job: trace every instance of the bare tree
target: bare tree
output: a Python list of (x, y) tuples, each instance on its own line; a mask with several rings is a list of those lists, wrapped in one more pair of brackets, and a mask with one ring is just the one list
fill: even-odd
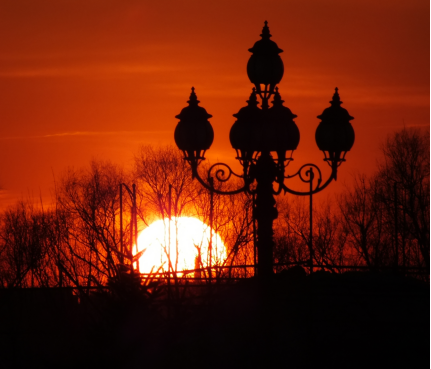
[(339, 207), (342, 217), (342, 224), (348, 246), (355, 252), (358, 257), (357, 264), (364, 264), (372, 268), (390, 264), (390, 252), (388, 236), (385, 230), (385, 220), (382, 205), (380, 201), (377, 183), (376, 179), (368, 179), (365, 175), (360, 175), (354, 178), (353, 188), (346, 188), (345, 192), (338, 198)]
[(55, 260), (52, 256), (56, 240), (56, 231), (54, 221), (55, 214), (50, 210), (44, 210), (42, 206), (37, 206), (30, 200), (21, 200), (15, 205), (5, 210), (0, 219), (0, 234), (1, 244), (0, 259), (1, 267), (0, 280), (3, 287), (51, 287), (58, 284), (58, 275)]
[(57, 219), (58, 223), (63, 229), (62, 235), (58, 245), (58, 252), (61, 256), (60, 261), (65, 272), (76, 284), (89, 286), (106, 284), (107, 280), (118, 273), (120, 245), (120, 239), (118, 230), (119, 208), (119, 184), (124, 181), (124, 174), (121, 169), (109, 162), (91, 161), (89, 168), (77, 170), (69, 168), (61, 180), (56, 193)]
[[(137, 186), (138, 207), (140, 217), (143, 223), (147, 225), (156, 219), (168, 217), (169, 213), (175, 217), (192, 214), (195, 200), (203, 191), (191, 177), (187, 164), (183, 159), (179, 151), (171, 146), (160, 148), (155, 148), (152, 146), (142, 146), (139, 151), (135, 156), (135, 163), (133, 176)], [(171, 201), (169, 204), (169, 193), (171, 191)]]
[(287, 264), (291, 263), (296, 264), (305, 264), (309, 259), (309, 252), (308, 243), (309, 237), (309, 217), (308, 208), (304, 198), (294, 198), (287, 196), (280, 196), (277, 200), (278, 218), (274, 221), (275, 231), (274, 238), (275, 242), (274, 253), (274, 263)]
[[(282, 196), (277, 200), (277, 204), (279, 215), (275, 223), (275, 246), (274, 256), (276, 263), (299, 264), (308, 264), (310, 256), (310, 219), (308, 197), (299, 197)], [(332, 265), (341, 265), (347, 262), (348, 256), (345, 246), (345, 238), (341, 230), (338, 212), (332, 207), (329, 201), (318, 206), (315, 206), (313, 210), (313, 232), (312, 236), (313, 248), (313, 263), (325, 268), (333, 270)]]
[[(411, 260), (417, 265), (422, 264), (429, 268), (430, 264), (430, 156), (429, 130), (421, 130), (417, 128), (404, 128), (389, 136), (382, 146), (384, 160), (379, 165), (377, 174), (380, 197), (386, 211), (388, 232), (393, 236), (393, 248), (397, 247), (399, 240), (403, 248), (403, 264), (409, 263), (408, 257), (416, 253), (414, 249), (418, 250), (422, 260)], [(395, 251), (398, 257), (398, 248)]]
[(340, 266), (354, 263), (347, 247), (346, 246), (346, 236), (342, 228), (342, 224), (340, 221), (340, 213), (338, 212), (336, 207), (332, 206), (330, 201), (328, 201), (317, 208), (313, 217), (313, 241), (314, 257), (316, 264), (335, 272), (338, 270), (332, 266)]

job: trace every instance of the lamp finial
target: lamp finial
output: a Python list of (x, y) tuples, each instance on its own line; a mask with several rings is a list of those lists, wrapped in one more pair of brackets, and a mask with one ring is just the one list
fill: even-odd
[(256, 90), (253, 86), (252, 91), (252, 92), (249, 98), (249, 100), (247, 100), (248, 106), (256, 106), (260, 103), (257, 100)]
[(272, 102), (274, 106), (282, 106), (283, 104), (284, 100), (282, 100), (281, 95), (280, 95), (278, 87), (275, 87), (275, 89), (274, 100)]
[(264, 23), (263, 31), (262, 29), (262, 34), (260, 35), (262, 38), (263, 39), (268, 39), (273, 36), (271, 35), (269, 30), (268, 23), (266, 20)]
[(332, 101), (330, 101), (331, 105), (336, 105), (340, 106), (342, 104), (342, 100), (341, 102), (340, 97), (338, 91), (339, 90), (337, 86), (335, 89), (335, 92), (333, 96)]
[(198, 99), (197, 101), (197, 96), (195, 92), (195, 88), (193, 86), (191, 89), (192, 92), (191, 92), (189, 100), (187, 101), (191, 107), (191, 105), (198, 105), (200, 101)]

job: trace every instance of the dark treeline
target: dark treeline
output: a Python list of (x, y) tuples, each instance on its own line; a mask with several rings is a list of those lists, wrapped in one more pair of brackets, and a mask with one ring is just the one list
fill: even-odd
[[(209, 224), (210, 210), (210, 194), (191, 178), (191, 174), (179, 151), (171, 147), (159, 148), (145, 146), (135, 155), (133, 168), (127, 171), (109, 162), (93, 161), (87, 168), (67, 170), (56, 183), (53, 205), (48, 207), (29, 200), (21, 200), (0, 215), (0, 287), (54, 287), (58, 286), (87, 287), (105, 286), (117, 278), (135, 260), (129, 249), (120, 253), (120, 208), (119, 183), (136, 184), (137, 196), (138, 226), (141, 230), (155, 220), (167, 217), (170, 211), (172, 216), (194, 216)], [(377, 270), (386, 267), (429, 268), (429, 237), (430, 173), (429, 134), (419, 130), (405, 128), (389, 136), (382, 146), (383, 158), (373, 176), (357, 175), (352, 185), (332, 201), (317, 208), (313, 211), (314, 225), (313, 234), (314, 264), (333, 272), (341, 272), (340, 266), (362, 266)], [(228, 247), (228, 259), (214, 262), (217, 266), (250, 265), (254, 263), (252, 204), (251, 196), (242, 194), (233, 196), (214, 195), (213, 226)], [(309, 259), (309, 226), (308, 199), (279, 196), (277, 202), (279, 216), (275, 226), (275, 261), (279, 272), (289, 264), (307, 264)], [(124, 223), (123, 244), (130, 245), (130, 199), (126, 193), (123, 197), (124, 207)], [(219, 275), (242, 277), (252, 275), (252, 269), (219, 269)]]

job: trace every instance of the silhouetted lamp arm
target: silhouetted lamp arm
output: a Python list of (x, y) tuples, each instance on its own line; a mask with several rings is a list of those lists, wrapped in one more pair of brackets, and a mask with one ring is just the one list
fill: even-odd
[(230, 167), (223, 163), (217, 163), (212, 165), (208, 171), (207, 176), (208, 182), (202, 179), (196, 167), (193, 172), (194, 174), (194, 178), (196, 178), (202, 186), (208, 190), (221, 195), (232, 195), (241, 193), (247, 191), (247, 183), (242, 187), (235, 190), (225, 191), (219, 190), (212, 186), (211, 185), (210, 178), (215, 178), (210, 174), (212, 174), (212, 170), (218, 166), (222, 166), (226, 167), (228, 171), (228, 176), (224, 170), (220, 169), (215, 172), (215, 177), (218, 182), (227, 182), (232, 175), (237, 177), (242, 178), (242, 176), (236, 174), (232, 171)]
[(309, 183), (314, 180), (314, 173), (309, 170), (305, 173), (309, 172), (313, 174), (308, 174), (306, 179), (302, 174), (302, 171), (306, 168), (315, 168), (318, 172), (317, 184), (311, 192), (309, 191), (304, 192), (302, 191), (297, 191), (287, 187), (284, 182), (280, 184), (281, 187), (284, 192), (299, 196), (313, 195), (320, 192), (326, 188), (336, 177), (333, 171), (326, 182), (321, 186), (322, 181), (320, 169), (316, 165), (312, 164), (304, 164), (298, 171), (298, 172), (293, 175), (287, 176), (284, 178), (288, 179), (293, 178), (299, 176), (302, 182)]

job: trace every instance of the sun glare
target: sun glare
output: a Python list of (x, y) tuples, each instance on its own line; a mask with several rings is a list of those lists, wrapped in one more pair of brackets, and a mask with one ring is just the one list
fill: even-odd
[(171, 220), (167, 218), (156, 221), (142, 231), (138, 237), (138, 251), (145, 249), (145, 251), (139, 260), (139, 269), (141, 273), (149, 273), (162, 267), (161, 271), (168, 271), (169, 260), (168, 255), (171, 255), (170, 260), (173, 270), (181, 271), (210, 266), (210, 254), (212, 262), (211, 265), (221, 264), (226, 258), (226, 249), (219, 235), (213, 231), (211, 252), (209, 247), (210, 235), (210, 227), (199, 220), (191, 217), (178, 217)]

